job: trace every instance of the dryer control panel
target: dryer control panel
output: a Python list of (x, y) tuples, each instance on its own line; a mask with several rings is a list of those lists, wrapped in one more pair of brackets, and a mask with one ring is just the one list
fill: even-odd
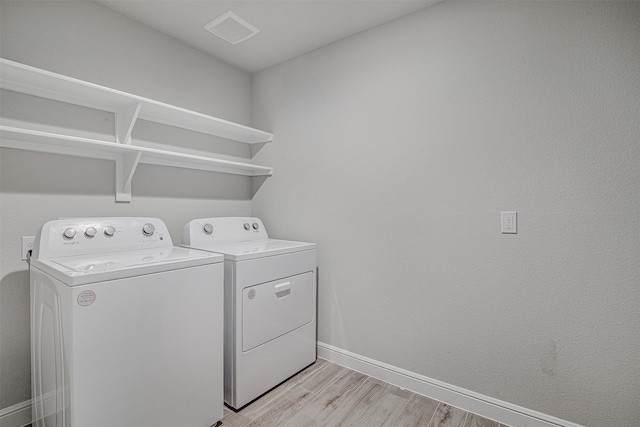
[(182, 245), (196, 247), (200, 245), (216, 242), (239, 241), (264, 240), (269, 238), (266, 230), (261, 220), (255, 217), (218, 217), (216, 218), (208, 218), (194, 219), (186, 224), (183, 231)]
[(41, 228), (36, 237), (34, 244), (33, 257), (39, 259), (45, 259), (79, 255), (142, 249), (172, 247), (173, 243), (166, 226), (162, 220), (156, 218), (136, 217), (101, 217), (99, 218), (73, 218), (49, 221)]

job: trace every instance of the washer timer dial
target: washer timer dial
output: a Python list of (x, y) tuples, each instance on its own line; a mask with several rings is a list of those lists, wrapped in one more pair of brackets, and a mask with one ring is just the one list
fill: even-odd
[(76, 235), (76, 230), (72, 228), (66, 228), (63, 233), (63, 237), (70, 240), (71, 239), (73, 239)]
[(208, 235), (211, 235), (213, 231), (213, 227), (210, 223), (206, 223), (205, 225), (204, 223), (203, 229), (204, 233)]
[(145, 236), (149, 237), (153, 235), (155, 231), (155, 227), (150, 223), (146, 223), (142, 228), (142, 232)]
[(85, 233), (84, 233), (86, 237), (91, 238), (95, 237), (97, 233), (97, 231), (95, 227), (88, 227), (85, 231)]

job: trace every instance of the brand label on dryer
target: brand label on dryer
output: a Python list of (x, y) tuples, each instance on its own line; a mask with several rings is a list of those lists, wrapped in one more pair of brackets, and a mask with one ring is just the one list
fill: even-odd
[(254, 299), (256, 295), (256, 291), (254, 289), (250, 289), (248, 293), (248, 299), (252, 300), (253, 299)]
[(90, 305), (94, 303), (96, 298), (96, 294), (93, 291), (89, 290), (85, 290), (78, 295), (77, 299), (77, 303), (81, 306), (85, 307)]

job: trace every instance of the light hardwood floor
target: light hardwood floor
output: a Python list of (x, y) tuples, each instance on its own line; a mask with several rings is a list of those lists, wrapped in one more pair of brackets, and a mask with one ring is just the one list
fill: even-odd
[(354, 426), (370, 427), (385, 426), (403, 427), (412, 426), (437, 427), (507, 427), (498, 423), (392, 385), (319, 358), (316, 363), (285, 382), (237, 412), (225, 407), (221, 427), (315, 427)]

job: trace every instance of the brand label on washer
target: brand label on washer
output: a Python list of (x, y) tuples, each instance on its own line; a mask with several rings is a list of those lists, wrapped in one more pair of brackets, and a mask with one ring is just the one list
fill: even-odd
[(255, 298), (256, 292), (254, 289), (250, 289), (248, 293), (248, 299), (250, 299), (251, 300)]
[(85, 290), (78, 295), (77, 299), (77, 303), (81, 306), (85, 307), (90, 305), (93, 304), (96, 298), (96, 294), (93, 291), (89, 290)]

